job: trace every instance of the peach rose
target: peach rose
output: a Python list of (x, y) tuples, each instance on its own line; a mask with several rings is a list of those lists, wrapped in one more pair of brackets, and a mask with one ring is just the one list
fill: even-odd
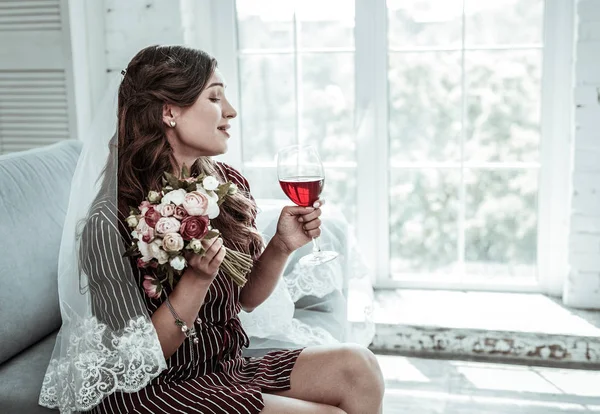
[(192, 191), (194, 192), (187, 193), (183, 202), (183, 206), (189, 215), (194, 216), (201, 216), (206, 215), (208, 209), (209, 201), (207, 196), (197, 191)]
[(169, 233), (165, 235), (162, 241), (162, 245), (164, 250), (168, 252), (179, 252), (184, 246), (184, 241), (181, 235), (177, 233)]

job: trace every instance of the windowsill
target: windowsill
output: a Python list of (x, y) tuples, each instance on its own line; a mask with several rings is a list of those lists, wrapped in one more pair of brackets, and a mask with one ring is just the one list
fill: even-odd
[(375, 290), (374, 319), (376, 323), (421, 326), (430, 326), (459, 329), (470, 329), (566, 335), (600, 337), (600, 311), (584, 311), (567, 308), (557, 300), (540, 294), (433, 290), (398, 289), (394, 290)]
[(559, 301), (540, 294), (398, 289), (394, 290), (376, 290), (373, 318), (376, 325), (375, 337), (370, 347), (376, 352), (411, 356), (503, 362), (565, 367), (600, 368), (600, 311), (582, 311), (565, 308)]

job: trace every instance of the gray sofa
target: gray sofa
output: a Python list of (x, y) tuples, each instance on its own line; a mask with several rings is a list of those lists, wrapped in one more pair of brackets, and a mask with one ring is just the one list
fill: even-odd
[[(54, 346), (56, 335), (61, 323), (58, 301), (57, 284), (58, 253), (70, 190), (70, 183), (80, 150), (80, 143), (76, 141), (66, 141), (49, 146), (24, 152), (0, 156), (0, 400), (0, 414), (57, 412), (40, 406), (37, 402), (44, 374)], [(332, 310), (330, 301), (328, 307), (323, 309), (323, 317), (318, 323), (337, 338), (343, 340), (346, 326), (328, 315)], [(343, 249), (345, 237), (345, 220), (330, 220), (334, 248)], [(324, 299), (306, 297), (296, 304), (295, 316), (301, 320), (306, 309), (319, 310), (319, 302)], [(275, 207), (261, 213), (272, 217), (262, 217), (262, 223), (266, 223), (262, 231), (266, 236), (274, 231), (279, 212)], [(302, 255), (310, 251), (310, 243), (289, 260), (288, 269)], [(344, 306), (343, 298), (338, 293), (333, 302), (340, 306)], [(249, 356), (264, 353), (265, 349), (246, 352)]]

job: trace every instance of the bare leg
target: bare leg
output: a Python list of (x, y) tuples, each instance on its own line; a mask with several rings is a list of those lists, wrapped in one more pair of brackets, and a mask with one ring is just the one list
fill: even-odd
[(349, 414), (376, 414), (381, 413), (384, 390), (384, 381), (376, 358), (368, 349), (356, 345), (345, 344), (332, 346), (317, 346), (304, 349), (299, 356), (291, 374), (291, 389), (273, 394), (339, 407)]
[(265, 405), (264, 409), (261, 412), (261, 414), (347, 414), (339, 408), (328, 405), (291, 398), (275, 395), (263, 394), (263, 398)]

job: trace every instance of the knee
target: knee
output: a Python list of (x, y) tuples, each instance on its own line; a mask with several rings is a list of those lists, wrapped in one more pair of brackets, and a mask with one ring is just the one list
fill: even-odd
[(384, 379), (378, 361), (373, 352), (366, 348), (361, 346), (349, 344), (345, 344), (340, 351), (341, 355), (340, 359), (344, 380), (348, 382), (352, 388), (359, 388), (382, 398), (384, 393)]

